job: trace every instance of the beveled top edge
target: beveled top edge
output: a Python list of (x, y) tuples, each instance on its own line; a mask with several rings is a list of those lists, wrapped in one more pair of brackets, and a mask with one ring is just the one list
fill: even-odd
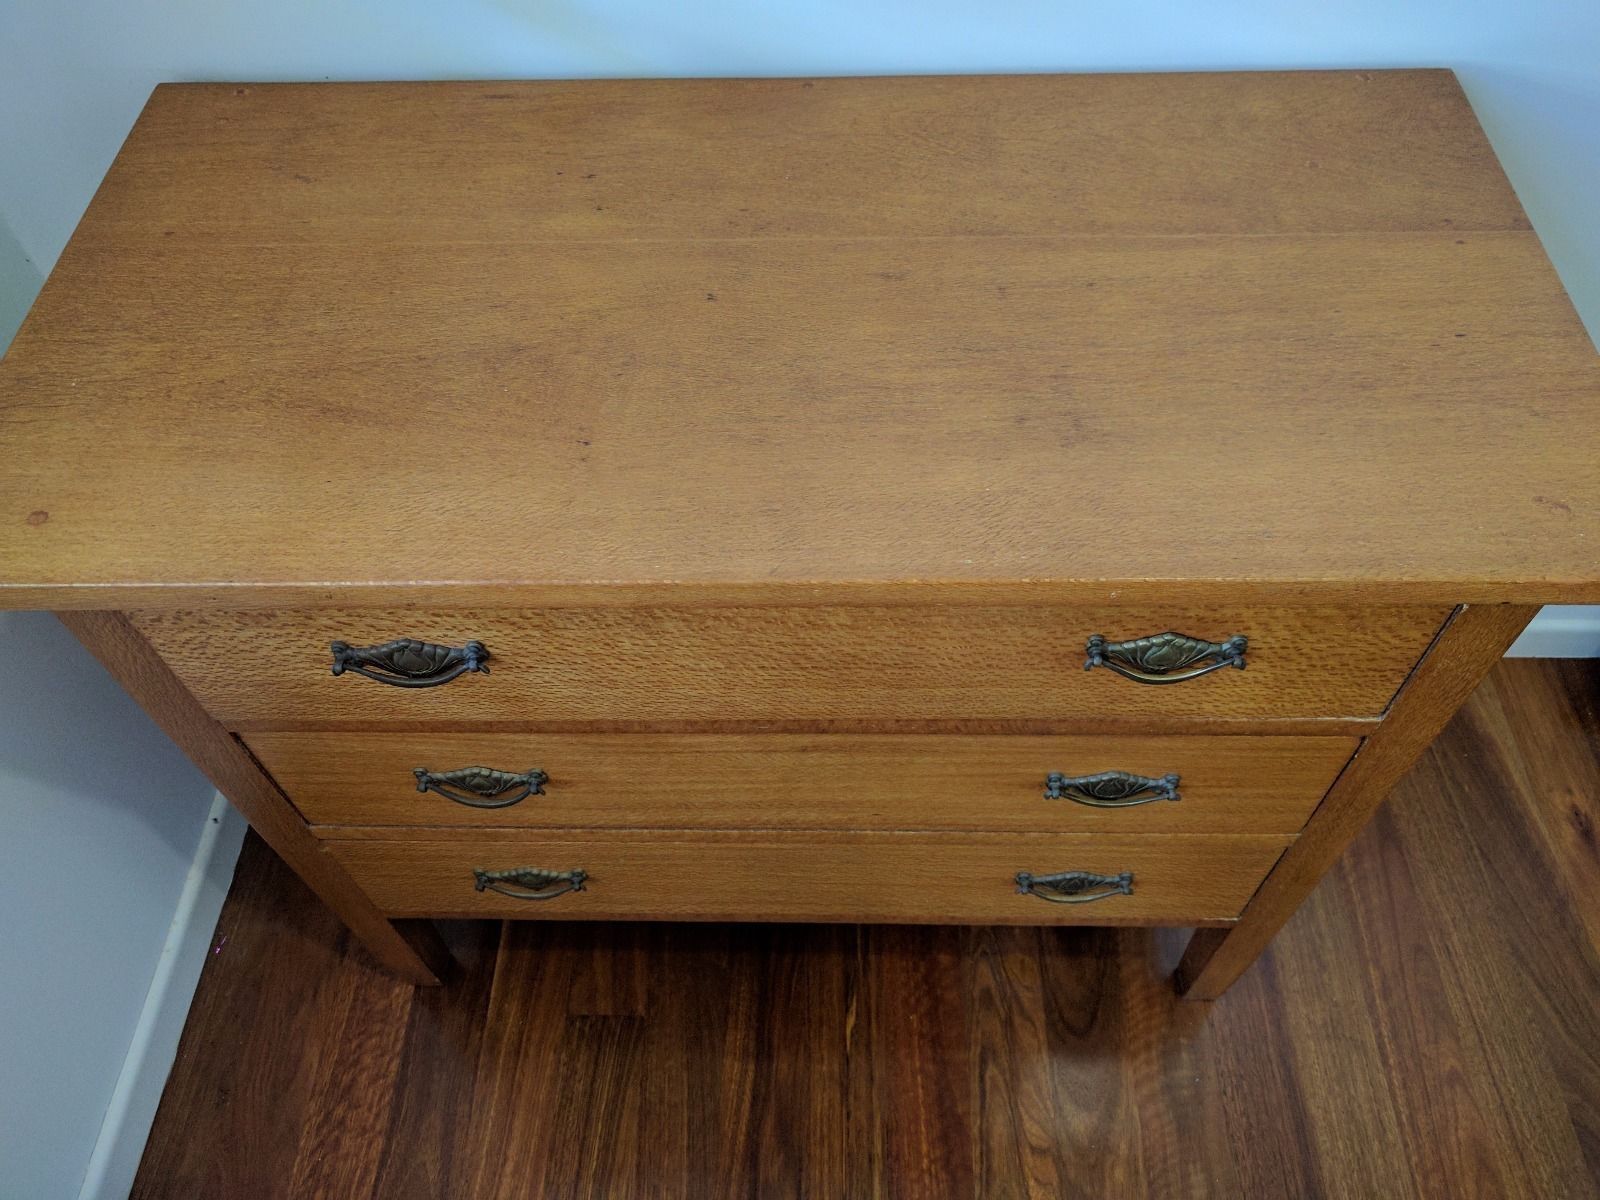
[(149, 584), (0, 585), (0, 610), (268, 610), (290, 608), (368, 608), (404, 605), (423, 608), (716, 607), (991, 605), (1242, 604), (1389, 606), (1483, 604), (1600, 604), (1600, 580), (1509, 582), (1322, 580), (1280, 581), (1207, 579), (1141, 580), (883, 581), (717, 583), (693, 582), (578, 583), (492, 582), (330, 583), (326, 582)]

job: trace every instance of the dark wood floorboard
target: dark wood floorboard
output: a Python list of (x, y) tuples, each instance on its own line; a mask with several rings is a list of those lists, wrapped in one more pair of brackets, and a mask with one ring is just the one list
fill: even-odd
[(1600, 664), (1510, 661), (1501, 665), (1256, 967), (1214, 1005), (1175, 1001), (1168, 980), (1182, 937), (1170, 931), (455, 923), (444, 930), (465, 969), (446, 988), (414, 991), (374, 969), (333, 919), (257, 841), (247, 844), (133, 1194), (141, 1200), (243, 1197), (687, 1200), (1196, 1197), (1595, 1200), (1600, 1187)]

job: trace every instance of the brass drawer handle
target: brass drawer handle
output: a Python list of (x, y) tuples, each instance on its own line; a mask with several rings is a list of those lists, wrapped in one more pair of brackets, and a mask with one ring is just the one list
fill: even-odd
[(549, 900), (568, 893), (585, 890), (586, 871), (578, 869), (562, 872), (530, 867), (499, 870), (474, 868), (475, 890), (481, 892), (486, 890), (521, 900)]
[(480, 809), (499, 809), (511, 807), (531, 795), (543, 795), (548, 776), (544, 771), (534, 768), (520, 775), (476, 765), (440, 773), (433, 773), (422, 767), (414, 769), (418, 793), (432, 791), (456, 803)]
[(1178, 789), (1181, 777), (1173, 772), (1160, 777), (1145, 777), (1120, 771), (1102, 773), (1070, 778), (1059, 772), (1052, 772), (1047, 776), (1044, 799), (1067, 799), (1090, 807), (1111, 808), (1129, 807), (1161, 800), (1174, 801), (1181, 799)]
[[(1087, 641), (1085, 671), (1102, 665), (1127, 678), (1144, 684), (1169, 684), (1195, 678), (1229, 666), (1244, 670), (1248, 639), (1243, 635), (1236, 635), (1220, 643), (1208, 642), (1171, 631), (1125, 642), (1108, 642), (1102, 634), (1091, 635)], [(1185, 669), (1212, 659), (1207, 665), (1190, 670)]]
[(1101, 875), (1076, 871), (1040, 876), (1024, 871), (1015, 876), (1018, 892), (1056, 903), (1087, 903), (1120, 894), (1133, 895), (1133, 874), (1126, 871), (1114, 876)]
[(486, 661), (490, 656), (483, 643), (473, 640), (458, 648), (405, 638), (370, 647), (354, 647), (343, 641), (332, 641), (332, 674), (337, 677), (348, 671), (394, 686), (410, 688), (431, 687), (447, 683), (466, 672), (490, 673)]

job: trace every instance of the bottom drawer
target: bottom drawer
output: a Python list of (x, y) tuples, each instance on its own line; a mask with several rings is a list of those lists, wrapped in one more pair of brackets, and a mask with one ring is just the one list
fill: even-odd
[[(401, 839), (390, 829), (344, 830), (348, 836), (323, 843), (381, 908), (392, 916), (1027, 924), (1208, 924), (1235, 919), (1290, 839), (1255, 835), (1188, 835), (610, 832), (592, 831), (415, 830)], [(1048, 877), (1080, 872), (1109, 881), (1062, 879), (1052, 888)], [(1019, 888), (1019, 871), (1035, 877), (1032, 891)], [(581, 888), (569, 891), (575, 872), (582, 872)]]

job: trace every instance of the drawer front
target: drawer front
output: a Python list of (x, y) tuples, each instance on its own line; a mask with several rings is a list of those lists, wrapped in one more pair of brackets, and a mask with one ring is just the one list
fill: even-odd
[[(1229, 718), (1364, 717), (1381, 713), (1449, 613), (1439, 608), (1068, 608), (1048, 606), (816, 607), (797, 608), (572, 609), (431, 611), (398, 609), (142, 613), (134, 621), (210, 712), (234, 728), (262, 728), (285, 722), (462, 722), (1084, 718), (1112, 716)], [(1245, 670), (1226, 667), (1180, 682), (1153, 687), (1122, 676), (1109, 664), (1085, 671), (1087, 642), (1096, 633), (1117, 644), (1169, 630), (1217, 644), (1246, 635)], [(436, 686), (396, 687), (349, 670), (333, 676), (330, 642), (366, 647), (402, 637), (459, 648), (475, 640), (487, 648), (486, 672), (450, 667), (453, 678)]]
[[(460, 734), (419, 731), (403, 733), (252, 733), (244, 739), (311, 823), (337, 826), (878, 829), (1289, 834), (1297, 832), (1358, 744), (1341, 737), (1066, 737), (942, 735)], [(459, 773), (482, 766), (502, 774)]]
[[(762, 833), (518, 832), (464, 830), (448, 835), (432, 831), (399, 841), (384, 835), (393, 831), (358, 831), (378, 836), (335, 840), (324, 843), (380, 908), (392, 915), (580, 919), (762, 920), (1049, 924), (1193, 924), (1234, 920), (1290, 839), (1261, 835), (904, 834), (888, 833), (792, 834)], [(1070, 904), (1040, 898), (1049, 877), (1080, 871), (1113, 883), (1084, 882), (1076, 895), (1100, 897)], [(1017, 873), (1026, 871), (1040, 881), (1032, 894), (1019, 891)], [(530, 890), (561, 893), (543, 900), (501, 893)], [(567, 891), (567, 873), (585, 873), (582, 891)], [(512, 878), (508, 872), (549, 871), (552, 876)], [(1131, 876), (1126, 894), (1113, 882), (1125, 872)], [(492, 872), (480, 888), (476, 871)]]

